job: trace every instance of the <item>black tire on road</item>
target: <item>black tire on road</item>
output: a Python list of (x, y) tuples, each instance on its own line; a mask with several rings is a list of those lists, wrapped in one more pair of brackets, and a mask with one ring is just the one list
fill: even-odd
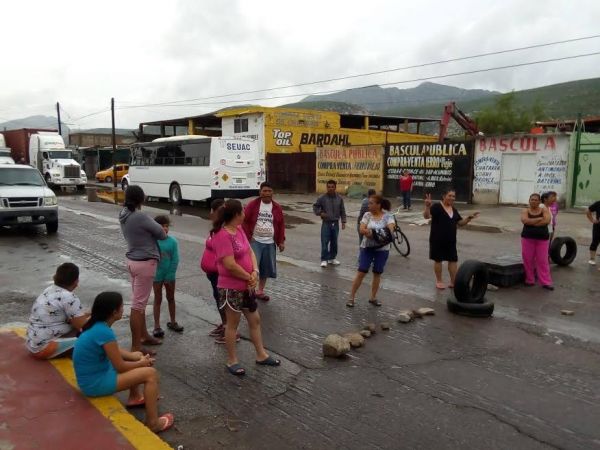
[(112, 181), (112, 177), (108, 176), (106, 178), (105, 176), (104, 182), (109, 183), (113, 182)]
[(53, 221), (55, 222), (48, 222), (45, 224), (46, 228), (48, 234), (54, 234), (57, 232), (58, 228), (58, 221)]
[(447, 307), (449, 311), (455, 314), (467, 316), (472, 317), (489, 317), (493, 314), (494, 308), (494, 302), (472, 303), (465, 303), (457, 301), (453, 299), (447, 299)]
[(459, 302), (470, 303), (483, 303), (489, 280), (488, 264), (475, 260), (468, 260), (460, 265), (456, 275), (454, 287), (454, 295)]
[[(570, 237), (555, 237), (550, 246), (550, 256), (553, 262), (560, 266), (566, 266), (572, 263), (575, 259), (577, 255), (577, 245), (574, 239)], [(563, 257), (562, 252), (563, 247), (567, 247)]]
[(180, 186), (176, 183), (175, 183), (171, 185), (169, 193), (170, 200), (174, 205), (178, 205), (181, 201), (182, 199), (181, 190)]
[(410, 244), (405, 234), (400, 230), (398, 229), (393, 232), (393, 239), (392, 243), (395, 248), (402, 256), (407, 257), (410, 253)]

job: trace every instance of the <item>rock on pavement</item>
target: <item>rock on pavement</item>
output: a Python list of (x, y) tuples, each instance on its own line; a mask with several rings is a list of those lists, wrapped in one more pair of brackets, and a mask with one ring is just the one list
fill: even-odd
[(327, 357), (340, 357), (344, 355), (350, 351), (350, 342), (348, 339), (341, 336), (337, 334), (329, 334), (326, 338), (323, 344), (323, 355)]
[(359, 333), (348, 333), (343, 336), (350, 342), (350, 347), (355, 348), (362, 347), (364, 344), (365, 337), (364, 337)]

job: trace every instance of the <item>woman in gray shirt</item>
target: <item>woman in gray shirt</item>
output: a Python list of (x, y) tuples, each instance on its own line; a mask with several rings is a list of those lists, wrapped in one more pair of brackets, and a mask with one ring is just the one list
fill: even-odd
[[(167, 236), (162, 226), (146, 214), (140, 211), (145, 198), (143, 190), (138, 185), (133, 185), (126, 190), (124, 207), (119, 216), (122, 232), (128, 247), (126, 254), (132, 289), (130, 324), (132, 336), (131, 351), (142, 351), (141, 344), (152, 345), (158, 345), (162, 342), (148, 333), (145, 317), (145, 309), (151, 292), (153, 288), (153, 282), (160, 255), (156, 240), (164, 240)], [(155, 352), (143, 351), (148, 354)]]

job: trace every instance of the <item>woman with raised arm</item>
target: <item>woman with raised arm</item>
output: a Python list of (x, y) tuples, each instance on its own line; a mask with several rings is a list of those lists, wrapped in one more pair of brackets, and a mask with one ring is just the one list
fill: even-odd
[(426, 194), (425, 201), (425, 209), (423, 215), (424, 219), (431, 219), (430, 234), (429, 240), (430, 246), (429, 258), (434, 261), (434, 270), (436, 281), (436, 288), (442, 290), (446, 288), (442, 276), (442, 265), (445, 260), (448, 265), (448, 269), (450, 280), (448, 287), (453, 288), (457, 269), (457, 227), (466, 225), (479, 216), (478, 211), (463, 219), (454, 205), (456, 197), (455, 189), (449, 188), (443, 193), (442, 202), (432, 203), (431, 194)]
[(534, 286), (535, 282), (536, 276), (542, 287), (548, 290), (554, 290), (550, 272), (548, 257), (549, 238), (550, 234), (548, 229), (548, 225), (551, 221), (551, 214), (549, 208), (540, 208), (541, 198), (539, 194), (535, 193), (529, 197), (529, 207), (522, 210), (521, 215), (521, 221), (523, 225), (521, 236), (522, 256), (525, 274), (525, 286)]

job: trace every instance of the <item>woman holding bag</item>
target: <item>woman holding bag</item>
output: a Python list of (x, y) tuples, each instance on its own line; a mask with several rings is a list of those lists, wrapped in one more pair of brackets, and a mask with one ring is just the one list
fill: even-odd
[(254, 292), (258, 278), (257, 262), (246, 236), (241, 227), (244, 219), (243, 207), (239, 200), (230, 199), (226, 201), (222, 207), (218, 209), (213, 223), (212, 236), (212, 245), (216, 255), (218, 274), (219, 308), (225, 311), (226, 316), (225, 333), (225, 344), (228, 356), (226, 367), (231, 374), (240, 376), (245, 374), (245, 369), (239, 364), (236, 351), (236, 335), (241, 315), (244, 314), (248, 323), (251, 341), (254, 345), (256, 353), (256, 363), (260, 365), (276, 366), (280, 365), (280, 361), (270, 356), (265, 350), (263, 346), (260, 323), (260, 316), (257, 310), (257, 304)]
[(360, 247), (359, 262), (357, 272), (352, 285), (351, 296), (345, 306), (354, 307), (356, 294), (370, 268), (372, 267), (373, 279), (369, 303), (375, 306), (382, 306), (381, 302), (376, 298), (381, 279), (389, 254), (395, 223), (393, 216), (389, 212), (391, 205), (389, 201), (380, 195), (371, 195), (368, 202), (368, 210), (361, 219), (359, 232), (362, 236)]

